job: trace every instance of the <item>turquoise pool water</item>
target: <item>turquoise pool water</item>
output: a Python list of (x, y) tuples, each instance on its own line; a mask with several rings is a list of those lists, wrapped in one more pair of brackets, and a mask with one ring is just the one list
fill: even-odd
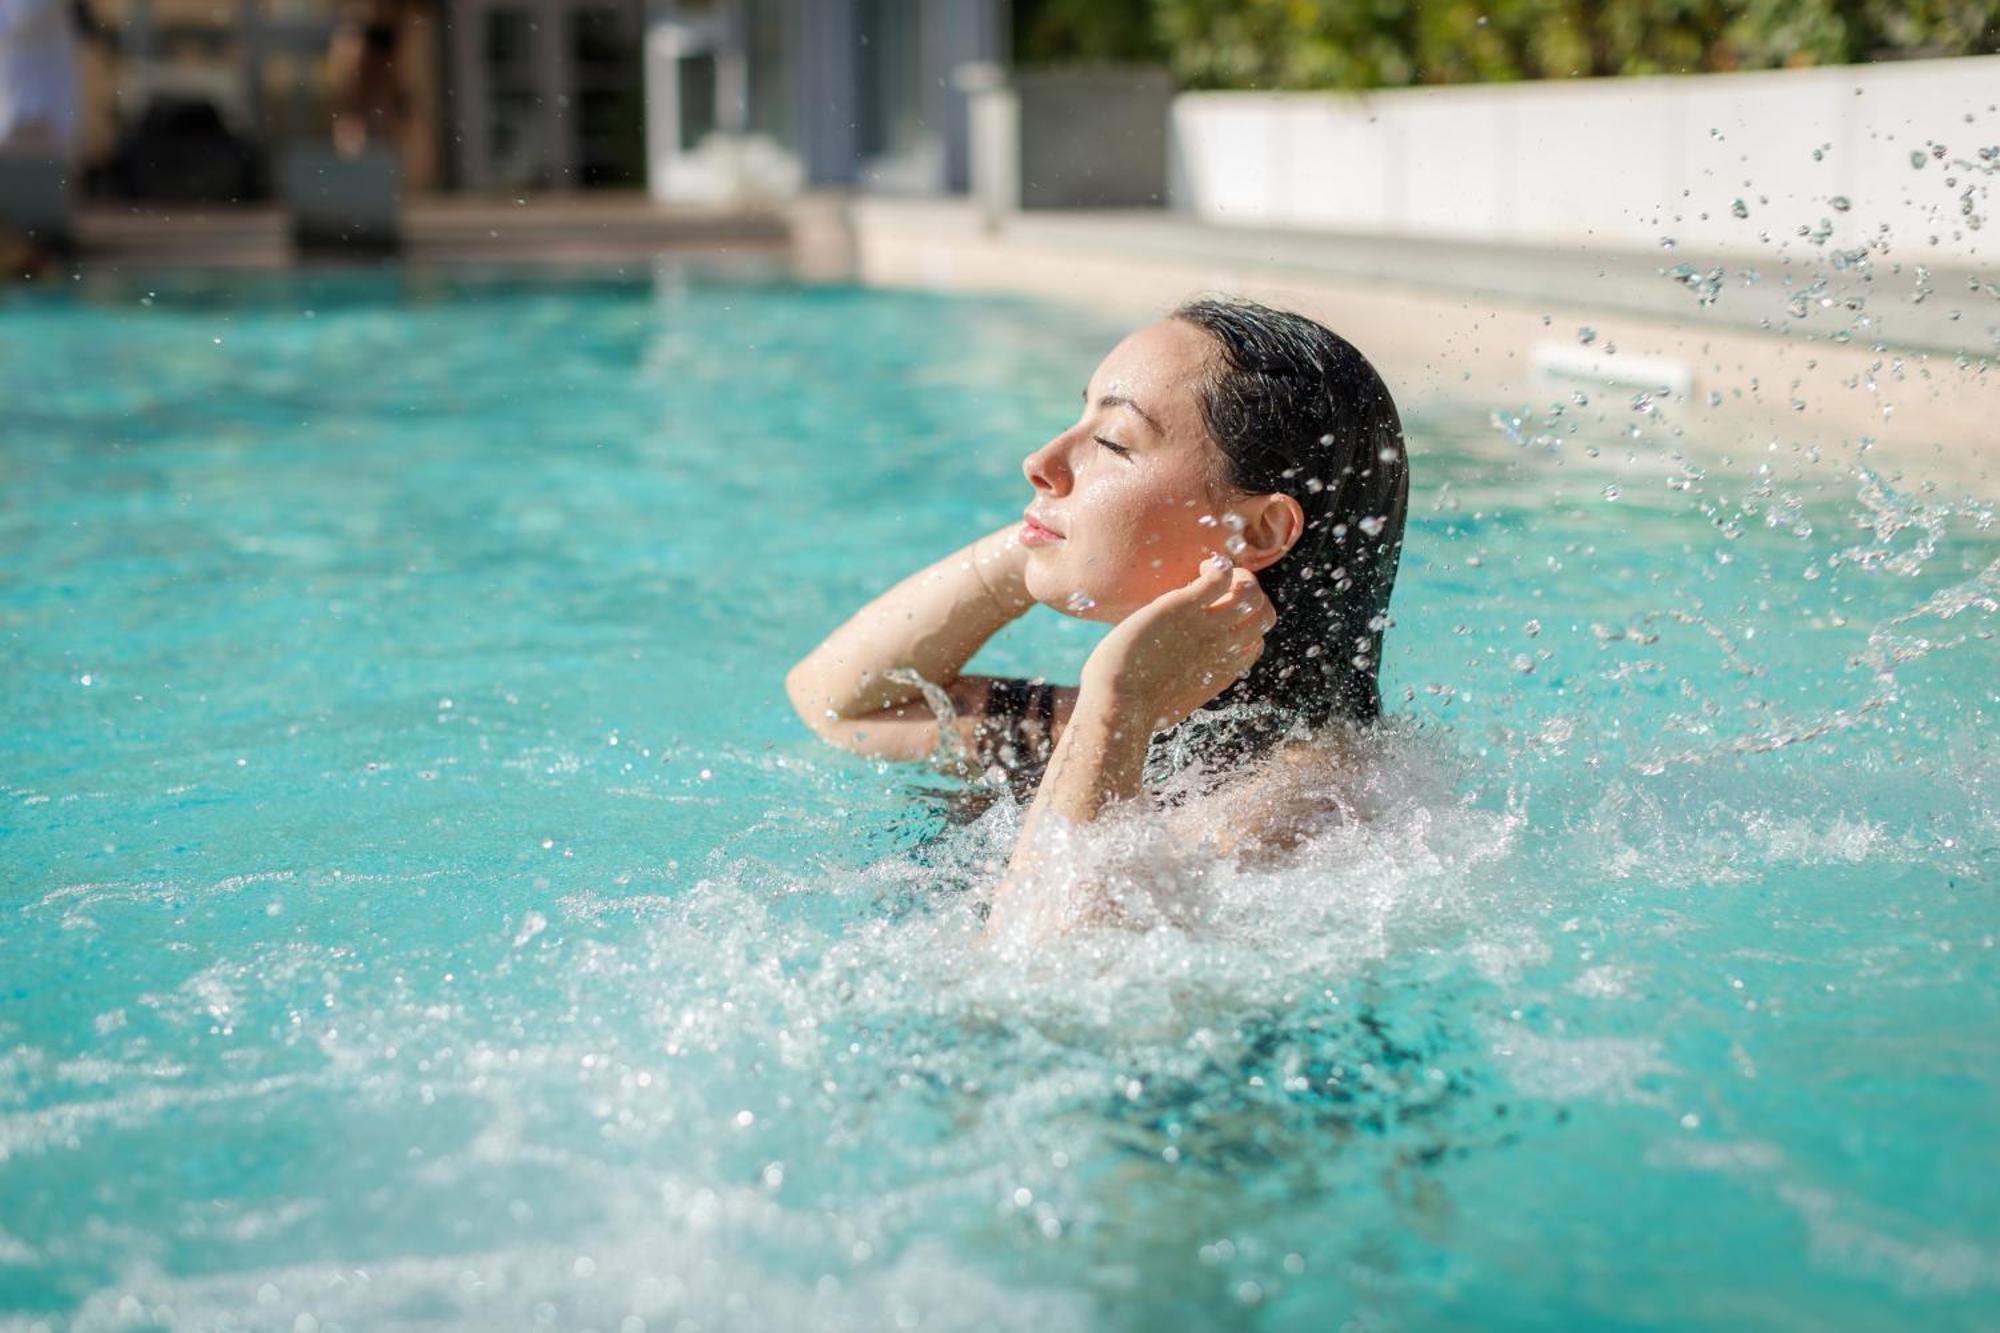
[[(1833, 441), (1688, 441), (1667, 406), (1409, 401), (1417, 484), (1384, 681), (1400, 726), (1372, 822), (1319, 835), (1291, 866), (1220, 875), (1221, 929), (1200, 940), (1165, 933), (999, 968), (973, 945), (984, 862), (1007, 851), (1007, 811), (947, 826), (930, 780), (822, 748), (790, 716), (781, 674), (840, 618), (906, 571), (1019, 514), (1021, 454), (1066, 421), (1083, 378), (1121, 330), (1051, 306), (836, 290), (666, 268), (648, 276), (440, 274), (125, 279), (0, 297), (0, 1327), (793, 1329), (1974, 1328), (2000, 1321), (1994, 876), (2000, 826), (1994, 731), (2000, 530), (1966, 497), (1873, 478)], [(984, 668), (1073, 673), (1097, 631), (1040, 610), (987, 649)]]

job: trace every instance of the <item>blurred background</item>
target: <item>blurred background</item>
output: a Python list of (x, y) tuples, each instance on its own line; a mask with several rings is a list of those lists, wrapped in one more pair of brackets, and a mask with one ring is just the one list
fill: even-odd
[[(996, 158), (1004, 145), (978, 142), (979, 105), (1018, 74), (1124, 70), (1122, 97), (1103, 90), (1072, 122), (1070, 173), (1148, 175), (1123, 159), (1156, 155), (1142, 128), (1149, 117), (1169, 154), (1187, 152), (1184, 108), (1158, 100), (1176, 90), (1325, 92), (1792, 69), (1975, 56), (2000, 48), (2000, 5), (1991, 2), (1560, 0), (1367, 4), (1327, 0), (677, 0), (7, 0), (0, 29), (0, 152), (61, 163), (70, 206), (281, 203), (302, 190), (287, 174), (322, 156), (392, 159), (398, 197), (646, 192), (666, 204), (748, 203), (847, 186), (897, 195), (961, 195), (975, 187), (975, 158)], [(25, 182), (14, 180), (9, 210), (17, 235), (61, 219), (30, 217)], [(1133, 203), (1112, 181), (1063, 203)], [(1149, 202), (1188, 204), (1188, 190), (1154, 180)]]

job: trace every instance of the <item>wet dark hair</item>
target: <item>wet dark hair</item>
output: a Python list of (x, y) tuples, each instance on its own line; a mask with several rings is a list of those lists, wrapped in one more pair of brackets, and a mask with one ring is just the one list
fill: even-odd
[(1304, 510), (1305, 528), (1289, 552), (1256, 575), (1279, 616), (1250, 672), (1195, 715), (1239, 704), (1268, 705), (1257, 720), (1231, 733), (1238, 745), (1260, 752), (1301, 723), (1312, 729), (1337, 721), (1368, 723), (1380, 717), (1379, 668), (1389, 603), (1404, 536), (1408, 491), (1407, 453), (1400, 418), (1386, 385), (1367, 359), (1346, 340), (1305, 316), (1238, 299), (1196, 299), (1170, 314), (1208, 334), (1218, 347), (1211, 371), (1196, 388), (1201, 412), (1219, 455), (1219, 484), (1246, 494), (1291, 494)]

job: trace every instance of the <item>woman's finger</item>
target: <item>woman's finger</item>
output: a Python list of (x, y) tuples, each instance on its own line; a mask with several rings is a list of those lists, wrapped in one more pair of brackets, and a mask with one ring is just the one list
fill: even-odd
[(1215, 600), (1233, 580), (1236, 571), (1233, 565), (1223, 556), (1212, 556), (1203, 560), (1195, 578), (1185, 585), (1185, 590), (1194, 598), (1205, 605)]

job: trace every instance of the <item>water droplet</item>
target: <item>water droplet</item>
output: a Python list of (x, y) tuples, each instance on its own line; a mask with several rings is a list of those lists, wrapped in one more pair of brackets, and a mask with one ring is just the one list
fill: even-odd
[(1365, 516), (1358, 520), (1358, 525), (1365, 535), (1372, 537), (1378, 536), (1383, 530), (1386, 525), (1386, 518), (1382, 516)]
[(1851, 209), (1851, 202), (1847, 196), (1841, 195), (1831, 196), (1828, 201), (1829, 205), (1837, 211), (1846, 212)]
[(1211, 514), (1203, 514), (1197, 519), (1199, 526), (1212, 527), (1216, 526), (1218, 521), (1215, 515)]
[(1921, 170), (1926, 164), (1928, 158), (1922, 150), (1912, 150), (1909, 155), (1910, 164), (1913, 169)]
[(1671, 236), (1662, 236), (1660, 239), (1660, 248), (1667, 250), (1672, 250), (1676, 248), (1677, 242), (1675, 238)]
[(1731, 211), (1736, 218), (1740, 219), (1749, 217), (1749, 209), (1744, 199), (1738, 198), (1732, 202)]
[(1607, 484), (1603, 489), (1603, 498), (1609, 501), (1615, 501), (1619, 499), (1621, 492), (1619, 485), (1615, 484)]
[(1227, 552), (1233, 556), (1241, 555), (1247, 547), (1247, 543), (1243, 537), (1232, 535), (1225, 540), (1224, 547)]
[(1589, 326), (1581, 326), (1578, 330), (1578, 340), (1583, 346), (1588, 346), (1594, 343), (1597, 337), (1597, 333), (1595, 329)]

